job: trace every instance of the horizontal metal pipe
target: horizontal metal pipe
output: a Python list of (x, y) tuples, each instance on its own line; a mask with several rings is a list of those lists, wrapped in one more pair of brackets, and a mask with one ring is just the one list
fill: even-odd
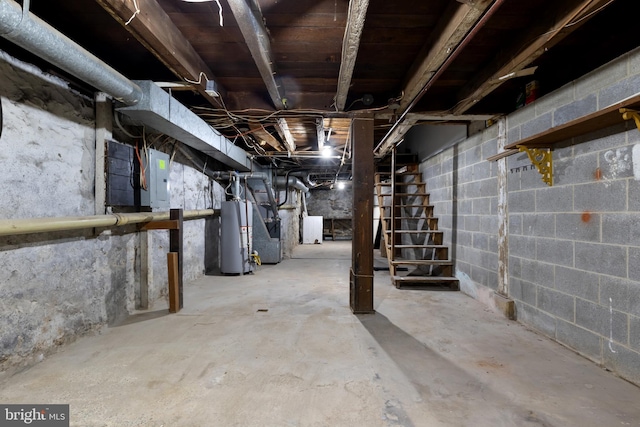
[[(68, 217), (60, 217), (21, 219), (8, 219), (0, 220), (0, 236), (31, 234), (38, 233), (75, 230), (94, 228), (102, 228), (117, 227), (132, 224), (166, 220), (170, 219), (170, 212), (150, 212), (148, 213), (122, 213), (106, 215)], [(184, 219), (192, 219), (214, 215), (216, 210), (210, 209), (204, 210), (196, 210), (184, 211), (183, 216)]]
[(142, 98), (142, 91), (139, 86), (134, 83), (74, 42), (34, 15), (28, 12), (24, 13), (21, 7), (17, 2), (10, 0), (0, 0), (0, 35), (10, 41), (66, 71), (127, 105), (136, 105)]

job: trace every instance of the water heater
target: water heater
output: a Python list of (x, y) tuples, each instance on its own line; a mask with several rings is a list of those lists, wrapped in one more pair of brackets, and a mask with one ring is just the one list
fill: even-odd
[(252, 243), (252, 230), (253, 208), (250, 202), (237, 200), (222, 202), (221, 209), (221, 251), (220, 268), (222, 274), (244, 274), (253, 271), (254, 265), (251, 261)]

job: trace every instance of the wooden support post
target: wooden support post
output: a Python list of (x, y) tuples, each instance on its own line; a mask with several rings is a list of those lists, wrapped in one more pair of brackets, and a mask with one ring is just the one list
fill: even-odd
[[(498, 224), (498, 288), (494, 295), (494, 302), (496, 307), (509, 319), (516, 320), (515, 303), (510, 297), (509, 280), (509, 258), (508, 249), (509, 245), (508, 232), (509, 228), (508, 201), (508, 187), (507, 158), (503, 157), (497, 161), (498, 173), (497, 172), (498, 186), (498, 205), (497, 210), (499, 223)], [(498, 152), (502, 152), (507, 142), (507, 118), (501, 117), (498, 121)]]
[(356, 116), (352, 123), (351, 135), (352, 141), (352, 161), (355, 166), (353, 172), (353, 208), (352, 227), (353, 231), (352, 250), (352, 267), (350, 273), (350, 306), (354, 314), (369, 313), (374, 313), (373, 298), (373, 231), (374, 165), (373, 150), (374, 136), (373, 129), (374, 121), (371, 115)]
[(113, 112), (112, 101), (105, 93), (99, 92), (95, 97), (96, 122), (95, 159), (95, 191), (94, 210), (96, 215), (101, 215), (105, 214), (106, 202), (106, 171), (105, 154), (107, 141), (112, 140), (112, 132)]
[[(508, 274), (508, 231), (509, 227), (508, 208), (507, 204), (508, 198), (508, 187), (507, 158), (502, 158), (497, 161), (498, 172), (497, 176), (498, 184), (498, 203), (497, 210), (499, 223), (498, 224), (498, 288), (497, 292), (505, 297), (509, 297)], [(498, 152), (503, 151), (507, 140), (507, 127), (506, 118), (502, 117), (498, 120)]]
[(145, 230), (141, 230), (139, 233), (140, 243), (140, 289), (139, 293), (140, 297), (139, 306), (140, 309), (149, 309), (149, 287), (153, 280), (153, 269), (151, 265), (151, 260), (150, 249), (152, 245), (151, 241), (152, 237), (151, 233)]
[(178, 277), (179, 303), (178, 305), (179, 309), (183, 308), (184, 303), (183, 298), (183, 209), (170, 209), (170, 219), (179, 221), (179, 229), (170, 229), (170, 252), (174, 252), (177, 253), (178, 259)]
[(168, 277), (169, 297), (169, 313), (176, 313), (181, 309), (180, 302), (181, 297), (180, 284), (179, 257), (178, 252), (169, 252), (167, 255)]

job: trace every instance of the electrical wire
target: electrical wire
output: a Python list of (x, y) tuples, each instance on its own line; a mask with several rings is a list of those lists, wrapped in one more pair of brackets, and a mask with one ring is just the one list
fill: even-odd
[(222, 28), (223, 26), (223, 10), (219, 0), (215, 0), (216, 4), (217, 3), (219, 10), (219, 23)]
[(209, 80), (207, 74), (201, 71), (198, 76), (198, 80), (196, 81), (191, 80), (185, 77), (183, 77), (184, 80), (189, 83), (196, 85), (200, 85), (202, 82), (202, 77), (204, 77), (208, 82)]
[(137, 2), (137, 0), (133, 0), (135, 10), (133, 14), (125, 24), (125, 26), (128, 26), (139, 13), (141, 12)]
[(135, 148), (135, 153), (139, 163), (140, 167), (140, 171), (139, 184), (142, 189), (147, 190), (146, 175), (146, 168), (141, 157), (139, 149), (139, 143), (136, 143)]
[(569, 23), (564, 26), (564, 28), (567, 28), (577, 24), (599, 12), (610, 5), (615, 0), (610, 0), (610, 1), (599, 8), (595, 10), (573, 22)]
[(133, 135), (126, 130), (121, 123), (119, 118), (119, 114), (117, 111), (116, 114), (114, 116), (114, 120), (119, 129), (127, 136), (134, 139), (141, 138), (141, 136), (137, 136)]

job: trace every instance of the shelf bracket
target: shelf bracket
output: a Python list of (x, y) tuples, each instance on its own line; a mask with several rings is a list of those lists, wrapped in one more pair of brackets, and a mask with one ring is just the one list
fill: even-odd
[(542, 180), (549, 186), (553, 186), (553, 158), (551, 149), (547, 148), (529, 148), (522, 145), (517, 145), (518, 149), (522, 152), (526, 152), (530, 160), (535, 166), (538, 171), (542, 176)]
[(640, 112), (637, 111), (632, 109), (624, 108), (620, 108), (619, 111), (621, 113), (624, 120), (629, 120), (633, 119), (639, 131), (640, 129)]

